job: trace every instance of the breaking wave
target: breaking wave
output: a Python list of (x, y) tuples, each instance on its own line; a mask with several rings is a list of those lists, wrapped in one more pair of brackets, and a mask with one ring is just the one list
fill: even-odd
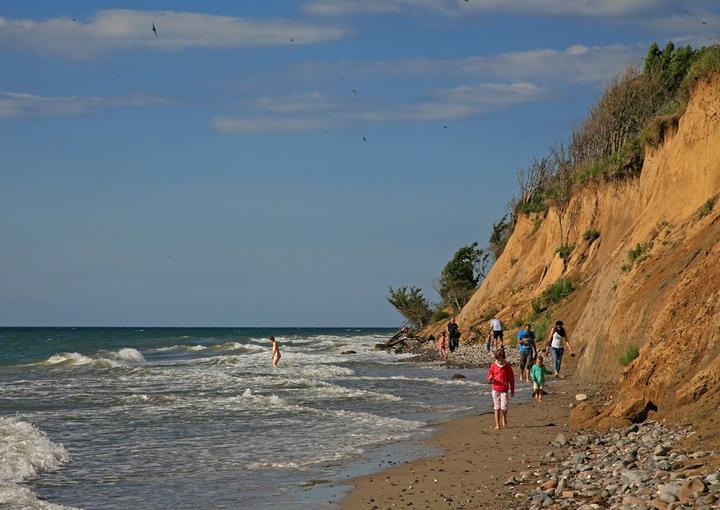
[(63, 445), (50, 442), (45, 433), (31, 424), (14, 418), (0, 417), (0, 485), (0, 506), (13, 505), (8, 508), (46, 509), (57, 510), (69, 508), (39, 500), (32, 491), (17, 484), (35, 476), (42, 471), (53, 470), (70, 461), (70, 457)]

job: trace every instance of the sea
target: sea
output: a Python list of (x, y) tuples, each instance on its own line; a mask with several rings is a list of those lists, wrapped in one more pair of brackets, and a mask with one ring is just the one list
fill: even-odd
[[(343, 480), (431, 453), (421, 442), (443, 421), (473, 413), (489, 412), (492, 405), (483, 370), (449, 370), (437, 363), (403, 363), (405, 356), (374, 350), (375, 344), (389, 339), (394, 329), (343, 328), (0, 328), (0, 509), (294, 509), (337, 508), (346, 486)], [(282, 354), (279, 368), (271, 367), (269, 335), (277, 337)], [(462, 372), (466, 379), (451, 379), (455, 372)]]

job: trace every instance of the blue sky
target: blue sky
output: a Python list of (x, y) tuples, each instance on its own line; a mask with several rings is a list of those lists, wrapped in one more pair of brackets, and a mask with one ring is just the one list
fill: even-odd
[(104, 325), (369, 326), (396, 325), (400, 318), (385, 301), (388, 285), (417, 284), (433, 299), (432, 281), (459, 245), (486, 241), (491, 223), (502, 215), (516, 188), (516, 172), (551, 143), (565, 140), (598, 96), (604, 84), (627, 65), (639, 62), (650, 42), (707, 45), (720, 38), (720, 9), (713, 1), (631, 0), (373, 0), (66, 2), (2, 0), (0, 12), (0, 325)]

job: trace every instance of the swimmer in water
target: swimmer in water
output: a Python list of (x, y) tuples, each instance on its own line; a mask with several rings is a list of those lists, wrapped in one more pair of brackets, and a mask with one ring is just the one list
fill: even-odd
[(279, 344), (276, 341), (274, 336), (270, 336), (269, 339), (272, 345), (272, 366), (277, 367), (280, 360), (281, 356), (279, 348)]

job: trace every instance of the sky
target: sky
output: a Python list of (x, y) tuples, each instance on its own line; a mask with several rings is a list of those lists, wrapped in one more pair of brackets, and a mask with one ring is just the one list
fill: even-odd
[(98, 1), (0, 1), (0, 326), (395, 326), (402, 320), (385, 299), (389, 286), (416, 285), (435, 301), (433, 281), (458, 247), (476, 241), (485, 245), (491, 224), (502, 216), (517, 188), (516, 173), (551, 144), (566, 140), (608, 82), (628, 65), (639, 64), (650, 42), (707, 45), (720, 40), (720, 4), (711, 0), (419, 0)]

